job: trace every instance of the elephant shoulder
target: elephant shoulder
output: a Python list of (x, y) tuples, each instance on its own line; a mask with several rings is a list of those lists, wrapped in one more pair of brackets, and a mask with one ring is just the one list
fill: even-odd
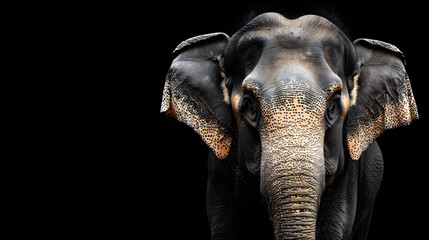
[(359, 160), (360, 164), (359, 177), (359, 185), (363, 185), (363, 187), (369, 191), (373, 191), (377, 192), (382, 179), (384, 167), (383, 162), (383, 156), (380, 148), (377, 142), (378, 141), (374, 141), (362, 154), (361, 158)]
[(381, 185), (383, 174), (384, 169), (383, 158), (380, 148), (376, 140), (362, 153), (360, 160), (359, 161), (359, 166), (358, 189), (358, 199), (356, 217), (356, 221), (355, 225), (360, 225), (361, 221), (363, 223), (371, 213), (378, 192)]

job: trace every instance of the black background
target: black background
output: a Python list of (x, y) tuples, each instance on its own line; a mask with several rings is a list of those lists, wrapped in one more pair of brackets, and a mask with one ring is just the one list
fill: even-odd
[[(41, 54), (47, 46), (51, 49), (49, 71), (56, 89), (43, 103), (48, 104), (48, 118), (40, 118), (41, 125), (30, 126), (35, 136), (27, 140), (34, 145), (29, 152), (53, 161), (36, 161), (28, 166), (31, 179), (24, 184), (28, 192), (24, 191), (24, 211), (32, 214), (25, 221), (31, 224), (40, 223), (39, 216), (45, 216), (50, 219), (31, 231), (47, 234), (52, 229), (58, 230), (60, 236), (105, 236), (165, 239), (175, 238), (194, 239), (210, 239), (205, 204), (207, 169), (207, 147), (192, 129), (159, 113), (165, 77), (173, 58), (172, 52), (181, 41), (197, 35), (214, 32), (225, 32), (231, 37), (252, 12), (276, 11), (290, 17), (311, 13), (334, 17), (340, 21), (344, 30), (352, 40), (362, 37), (381, 40), (396, 45), (406, 55), (407, 67), (421, 119), (408, 126), (386, 131), (378, 141), (384, 155), (385, 167), (383, 182), (376, 201), (369, 239), (415, 239), (425, 235), (427, 230), (424, 218), (428, 215), (426, 167), (427, 153), (427, 102), (425, 95), (427, 60), (426, 5), (391, 1), (223, 1), (162, 1), (150, 3), (128, 4), (111, 3), (64, 5), (46, 15), (36, 13), (43, 21), (35, 23), (30, 20), (24, 24), (34, 25), (36, 32), (27, 37), (41, 36), (40, 28), (50, 36), (30, 47)], [(50, 140), (40, 141), (39, 135), (47, 136)]]
[[(154, 231), (162, 238), (181, 236), (192, 239), (209, 239), (209, 232), (205, 209), (205, 196), (207, 167), (206, 158), (207, 148), (196, 133), (186, 126), (157, 113), (160, 107), (162, 89), (166, 73), (173, 58), (171, 52), (180, 42), (190, 37), (211, 32), (226, 32), (230, 37), (236, 31), (249, 13), (253, 11), (275, 11), (291, 17), (309, 13), (314, 13), (333, 17), (340, 21), (344, 30), (352, 40), (362, 37), (376, 39), (395, 44), (406, 55), (407, 67), (420, 115), (420, 119), (408, 126), (386, 131), (378, 141), (384, 155), (385, 167), (383, 182), (376, 201), (369, 239), (412, 239), (422, 237), (427, 230), (421, 218), (428, 214), (427, 202), (423, 197), (427, 189), (425, 148), (427, 144), (426, 120), (427, 116), (427, 104), (424, 87), (428, 68), (425, 59), (427, 51), (425, 31), (427, 21), (424, 16), (426, 6), (413, 4), (409, 2), (380, 1), (284, 1), (280, 2), (273, 1), (217, 2), (202, 1), (194, 3), (179, 1), (152, 10), (156, 15), (151, 22), (147, 22), (137, 29), (145, 33), (145, 40), (150, 39), (148, 45), (143, 46), (144, 50), (155, 54), (141, 57), (150, 60), (140, 66), (143, 74), (150, 73), (151, 78), (142, 77), (141, 81), (150, 81), (154, 83), (155, 98), (146, 99), (143, 104), (155, 110), (144, 117), (156, 119), (156, 144), (151, 151), (156, 153), (156, 158), (145, 156), (146, 161), (153, 161), (155, 167), (149, 170), (157, 175), (156, 179), (162, 179), (162, 183), (154, 181), (156, 195), (148, 194), (156, 202), (155, 206), (149, 205), (147, 210), (155, 209), (154, 225), (162, 229)], [(153, 127), (144, 126), (146, 133)]]

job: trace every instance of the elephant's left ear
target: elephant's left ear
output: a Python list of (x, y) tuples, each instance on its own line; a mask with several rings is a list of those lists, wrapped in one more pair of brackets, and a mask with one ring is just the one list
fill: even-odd
[(412, 120), (418, 118), (418, 113), (409, 78), (405, 68), (405, 59), (401, 51), (396, 47), (390, 44), (376, 40), (366, 39), (357, 39), (354, 44), (360, 60), (360, 72), (355, 78), (355, 93), (358, 92), (354, 103), (349, 109), (346, 125), (346, 137), (351, 158), (355, 160), (359, 159), (363, 151), (380, 135), (386, 130), (410, 124)]
[(228, 103), (229, 99), (225, 85), (225, 75), (221, 69), (224, 49), (230, 38), (225, 33), (212, 33), (210, 34), (200, 35), (186, 40), (179, 44), (173, 53), (177, 55), (173, 61), (167, 75), (163, 92), (161, 111), (193, 128), (202, 138), (205, 143), (210, 147), (218, 158), (222, 159), (228, 157), (235, 134), (231, 109)]

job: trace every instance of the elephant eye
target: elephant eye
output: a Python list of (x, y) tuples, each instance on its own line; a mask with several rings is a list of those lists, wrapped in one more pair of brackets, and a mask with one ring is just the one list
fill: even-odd
[(257, 127), (259, 118), (259, 107), (258, 103), (255, 98), (252, 94), (245, 94), (242, 101), (241, 105), (240, 110), (241, 115), (243, 116), (248, 124), (254, 127)]
[(325, 118), (329, 127), (333, 125), (337, 120), (341, 114), (342, 110), (341, 105), (341, 98), (340, 94), (336, 94), (330, 99), (329, 104), (325, 116)]
[(335, 110), (335, 109), (337, 106), (337, 102), (332, 102), (331, 106), (329, 110), (331, 111)]

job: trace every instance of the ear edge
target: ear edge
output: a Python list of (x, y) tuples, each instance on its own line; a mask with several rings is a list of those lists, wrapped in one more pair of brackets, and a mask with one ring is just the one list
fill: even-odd
[(163, 90), (162, 99), (161, 104), (160, 113), (166, 113), (167, 116), (171, 117), (175, 117), (175, 114), (172, 102), (171, 89), (170, 79), (172, 77), (168, 75), (172, 74), (170, 70), (167, 75)]
[(177, 54), (176, 55), (180, 53), (187, 48), (200, 42), (205, 41), (210, 39), (211, 40), (214, 38), (223, 38), (228, 41), (230, 39), (228, 35), (224, 33), (220, 32), (214, 32), (216, 33), (211, 33), (195, 36), (187, 39), (183, 41), (174, 49), (173, 54)]
[(358, 45), (368, 45), (374, 48), (380, 48), (389, 52), (401, 58), (403, 62), (404, 66), (406, 62), (405, 57), (405, 56), (401, 50), (399, 48), (392, 44), (378, 40), (371, 39), (367, 38), (359, 38), (354, 41), (353, 40), (353, 45), (357, 46)]

